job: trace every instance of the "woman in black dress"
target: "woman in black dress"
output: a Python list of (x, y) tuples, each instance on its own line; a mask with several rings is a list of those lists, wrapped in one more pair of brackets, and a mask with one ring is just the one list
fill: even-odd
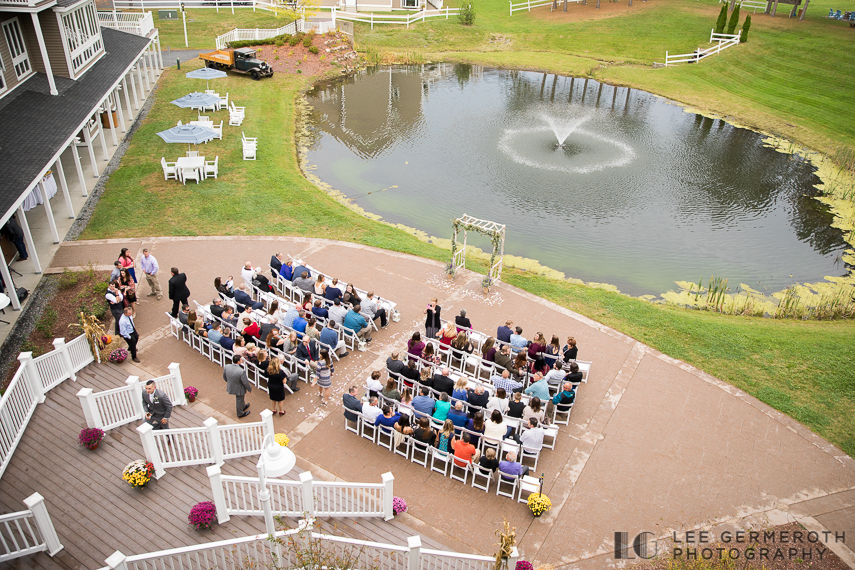
[(285, 397), (285, 393), (284, 382), (287, 375), (285, 371), (281, 369), (279, 359), (275, 357), (271, 359), (266, 371), (267, 373), (269, 397), (273, 404), (273, 414), (285, 415), (285, 411), (282, 403)]
[(577, 359), (578, 350), (575, 339), (572, 337), (568, 337), (567, 342), (563, 348), (563, 356), (565, 363)]
[(438, 299), (432, 298), (424, 311), (427, 316), (425, 325), (426, 329), (426, 338), (430, 339), (434, 339), (442, 326), (440, 314), (441, 314), (441, 308), (438, 304)]

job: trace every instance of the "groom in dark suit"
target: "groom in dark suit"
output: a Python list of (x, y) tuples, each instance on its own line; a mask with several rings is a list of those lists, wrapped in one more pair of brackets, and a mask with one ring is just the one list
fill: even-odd
[(187, 279), (185, 273), (180, 273), (176, 267), (172, 267), (171, 272), (172, 276), (169, 280), (168, 285), (168, 298), (173, 301), (173, 305), (171, 314), (174, 319), (178, 317), (179, 302), (184, 307), (188, 307), (188, 301), (190, 294), (189, 290), (186, 285)]
[(172, 411), (173, 405), (168, 396), (162, 391), (157, 388), (154, 380), (148, 380), (145, 385), (145, 392), (142, 397), (143, 407), (146, 413), (146, 422), (153, 426), (153, 430), (164, 429), (169, 429), (168, 421)]

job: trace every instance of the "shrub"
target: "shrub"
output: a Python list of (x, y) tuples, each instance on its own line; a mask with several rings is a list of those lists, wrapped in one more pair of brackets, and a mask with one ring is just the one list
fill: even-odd
[(464, 25), (474, 25), (475, 13), (474, 6), (471, 0), (464, 0), (464, 1), (459, 9), (458, 18), (459, 22)]
[(290, 46), (296, 46), (301, 40), (302, 42), (303, 35), (302, 33), (297, 33), (290, 38), (288, 42)]
[(311, 46), (313, 42), (314, 37), (314, 33), (313, 32), (308, 34), (303, 38), (303, 46), (307, 48)]
[(740, 13), (740, 6), (741, 5), (737, 4), (734, 9), (732, 13), (728, 22), (727, 29), (727, 34), (731, 35), (735, 33), (736, 28), (738, 24)]
[(714, 33), (720, 34), (724, 32), (725, 27), (727, 23), (727, 14), (728, 4), (726, 1), (722, 6), (715, 26)]
[(284, 45), (284, 41), (282, 40), (277, 40), (275, 43), (276, 47), (283, 47)]
[(53, 326), (55, 325), (58, 315), (55, 309), (51, 307), (47, 307), (36, 325), (36, 329), (42, 333), (45, 338), (51, 338), (53, 335)]
[(92, 295), (99, 297), (104, 297), (106, 294), (108, 289), (109, 283), (105, 282), (99, 282), (92, 285), (91, 289)]
[(319, 52), (319, 51), (318, 47), (313, 45), (309, 49), (310, 53), (314, 54), (318, 54)]
[(65, 269), (60, 276), (59, 281), (59, 289), (69, 289), (75, 287), (79, 281), (80, 275), (76, 272)]
[(740, 43), (745, 43), (748, 39), (748, 33), (751, 26), (751, 16), (752, 15), (748, 14), (745, 20), (742, 28), (742, 32), (740, 40)]

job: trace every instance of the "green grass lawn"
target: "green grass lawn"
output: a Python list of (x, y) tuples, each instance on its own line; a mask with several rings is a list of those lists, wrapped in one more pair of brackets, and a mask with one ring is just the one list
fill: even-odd
[[(201, 65), (196, 61), (178, 71), (169, 68), (162, 77), (153, 108), (134, 136), (120, 168), (112, 176), (82, 239), (169, 235), (296, 235), (346, 240), (446, 261), (449, 252), (419, 240), (405, 232), (367, 218), (343, 206), (305, 180), (298, 169), (294, 138), (295, 100), (308, 83), (304, 77), (280, 74), (257, 83), (241, 75), (213, 81), (212, 86), (248, 110), (243, 127), (225, 127), (224, 139), (198, 147), (210, 159), (220, 156), (220, 178), (184, 186), (174, 180), (164, 181), (159, 161), (162, 156), (171, 162), (186, 152), (186, 146), (165, 144), (154, 133), (195, 118), (195, 112), (170, 105), (169, 101), (199, 87), (199, 81), (184, 78), (185, 71)], [(801, 422), (855, 457), (855, 326), (850, 322), (802, 322), (732, 317), (653, 304), (619, 294), (515, 270), (505, 270), (505, 281), (618, 329), (671, 356), (686, 361), (742, 389)], [(259, 160), (242, 161), (240, 131), (260, 139)], [(223, 110), (213, 115), (217, 121), (228, 118)], [(472, 268), (484, 272), (476, 263)]]
[[(287, 19), (278, 17), (269, 11), (259, 9), (254, 12), (251, 8), (236, 8), (233, 16), (229, 7), (221, 7), (219, 13), (213, 8), (196, 8), (187, 10), (187, 37), (190, 49), (215, 49), (215, 41), (216, 37), (236, 28), (245, 29), (249, 28), (272, 29), (280, 27), (288, 23)], [(154, 25), (159, 31), (162, 49), (169, 47), (174, 50), (185, 49), (185, 44), (183, 23), (179, 13), (179, 20), (158, 20), (157, 10), (153, 10)], [(163, 61), (165, 65), (175, 63)]]

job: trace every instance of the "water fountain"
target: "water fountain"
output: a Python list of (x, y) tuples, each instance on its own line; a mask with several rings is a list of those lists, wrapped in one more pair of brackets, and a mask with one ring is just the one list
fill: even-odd
[(586, 122), (591, 118), (591, 114), (587, 114), (581, 117), (562, 121), (556, 117), (542, 113), (541, 117), (551, 129), (557, 140), (555, 149), (566, 148), (565, 143), (566, 139), (581, 125)]

